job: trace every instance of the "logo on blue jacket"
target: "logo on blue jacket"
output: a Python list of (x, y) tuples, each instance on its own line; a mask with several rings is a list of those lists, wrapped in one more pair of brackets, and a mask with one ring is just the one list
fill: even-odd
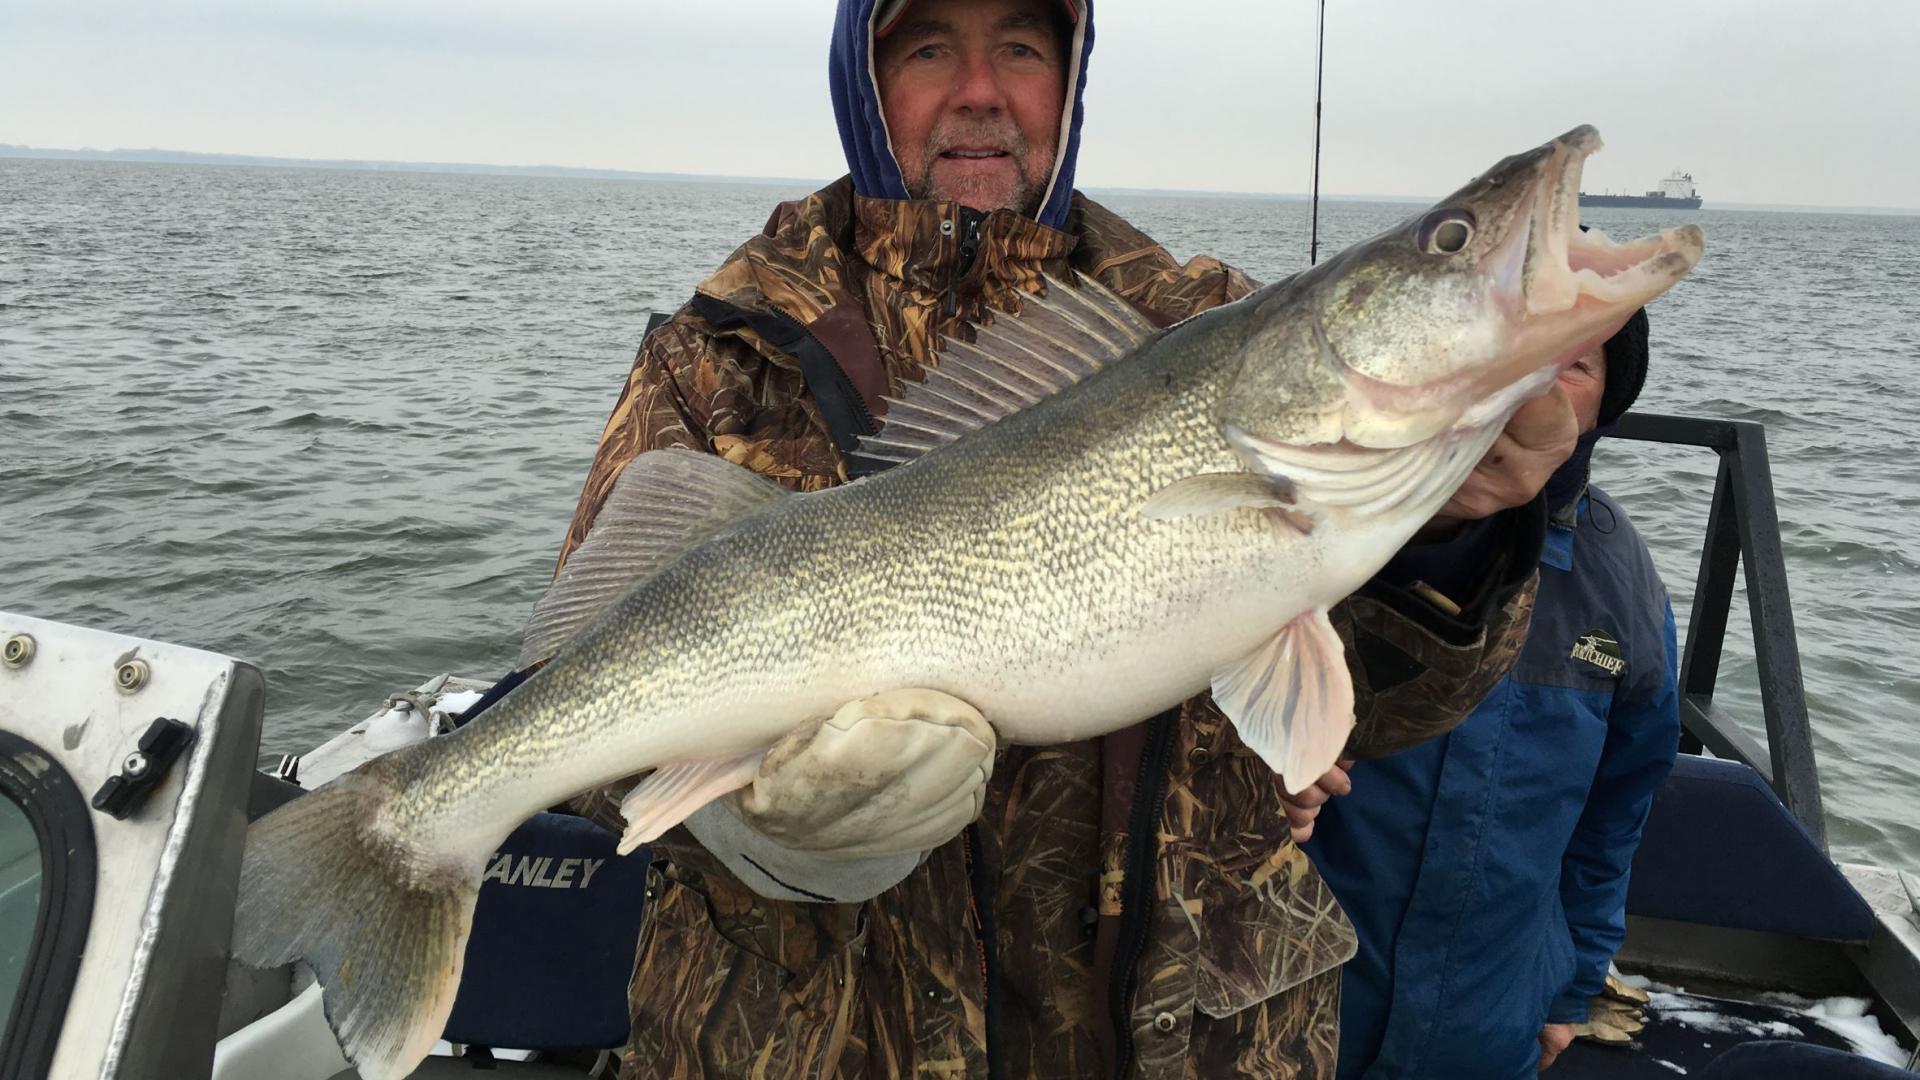
[(1610, 676), (1617, 677), (1623, 673), (1626, 663), (1618, 641), (1603, 630), (1595, 628), (1576, 640), (1569, 654), (1570, 658), (1581, 661), (1599, 668)]

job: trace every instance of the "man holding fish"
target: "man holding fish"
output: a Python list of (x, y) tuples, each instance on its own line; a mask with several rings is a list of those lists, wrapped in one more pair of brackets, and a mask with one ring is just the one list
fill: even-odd
[[(1573, 448), (1578, 428), (1553, 376), (1698, 259), (1697, 231), (1617, 245), (1570, 236), (1579, 161), (1599, 143), (1589, 128), (1504, 161), (1427, 215), (1266, 289), (1209, 257), (1185, 264), (1072, 187), (1093, 12), (1083, 0), (841, 0), (830, 59), (834, 103), (852, 176), (785, 205), (646, 340), (603, 436), (549, 596), (536, 611), (521, 659), (540, 670), (466, 729), (378, 761), (254, 826), (244, 874), (236, 950), (251, 963), (308, 957), (328, 988), (328, 1015), (364, 1076), (396, 1076), (432, 1044), (456, 983), (472, 866), (525, 815), (585, 791), (584, 809), (655, 853), (657, 878), (630, 993), (634, 1024), (622, 1075), (1333, 1076), (1340, 965), (1354, 950), (1353, 932), (1294, 839), (1282, 788), (1305, 789), (1342, 757), (1385, 755), (1451, 729), (1507, 670), (1524, 637), (1544, 522), (1538, 489)], [(284, 929), (318, 846), (335, 873), (396, 883)]]

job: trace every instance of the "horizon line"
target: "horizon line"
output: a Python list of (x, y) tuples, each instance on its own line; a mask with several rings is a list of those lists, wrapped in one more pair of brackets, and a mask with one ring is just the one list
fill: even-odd
[[(543, 164), (509, 165), (488, 163), (346, 158), (314, 158), (149, 148), (52, 148), (0, 142), (0, 158), (121, 161), (157, 164), (189, 164), (479, 175), (525, 175), (564, 179), (599, 179), (728, 183), (773, 186), (796, 185), (825, 185), (830, 179), (729, 174), (711, 174)], [(1216, 189), (1147, 187), (1122, 185), (1091, 185), (1083, 190), (1129, 194), (1308, 201), (1311, 197), (1305, 192), (1258, 192)], [(1819, 211), (1911, 216), (1920, 215), (1920, 207), (1736, 202), (1709, 202), (1704, 208), (1768, 211)], [(1368, 193), (1321, 194), (1322, 199), (1419, 204), (1433, 203), (1434, 196)]]

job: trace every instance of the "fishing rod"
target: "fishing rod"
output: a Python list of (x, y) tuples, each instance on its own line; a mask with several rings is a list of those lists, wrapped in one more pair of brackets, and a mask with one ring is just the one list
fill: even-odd
[(1324, 67), (1324, 32), (1326, 0), (1319, 0), (1318, 10), (1316, 64), (1316, 83), (1314, 109), (1314, 135), (1312, 165), (1310, 237), (1310, 265), (1317, 263), (1317, 227), (1319, 192), (1323, 71)]

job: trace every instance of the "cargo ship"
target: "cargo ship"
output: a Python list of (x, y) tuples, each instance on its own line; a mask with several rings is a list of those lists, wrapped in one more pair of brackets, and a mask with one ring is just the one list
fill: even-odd
[(1583, 191), (1579, 193), (1579, 205), (1583, 207), (1651, 208), (1694, 210), (1701, 208), (1702, 200), (1694, 185), (1694, 179), (1690, 173), (1677, 170), (1661, 182), (1659, 189), (1649, 191), (1641, 195), (1590, 194)]

